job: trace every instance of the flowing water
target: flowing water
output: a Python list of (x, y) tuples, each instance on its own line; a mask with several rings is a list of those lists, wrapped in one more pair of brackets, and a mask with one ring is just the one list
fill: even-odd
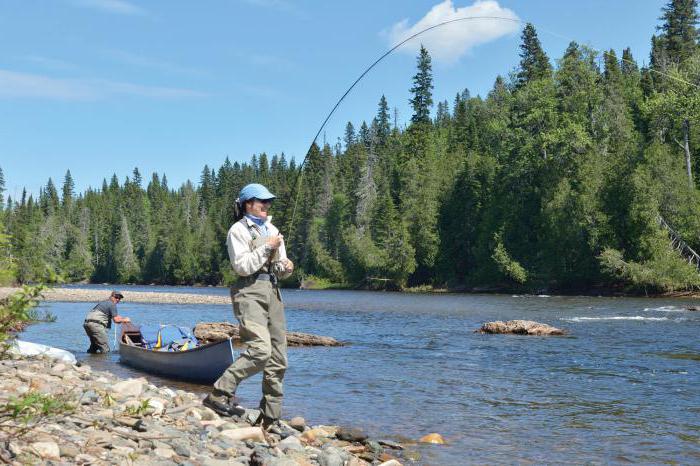
[[(686, 311), (685, 306), (698, 304), (693, 300), (663, 299), (434, 294), (426, 295), (353, 291), (284, 291), (289, 330), (332, 336), (350, 343), (347, 347), (289, 349), (289, 368), (285, 381), (285, 417), (301, 415), (310, 423), (360, 426), (374, 437), (404, 441), (437, 431), (448, 441), (445, 446), (419, 445), (412, 447), (421, 454), (420, 464), (513, 463), (700, 463), (700, 312)], [(89, 346), (81, 325), (89, 303), (47, 303), (41, 306), (58, 316), (57, 322), (30, 326), (21, 338), (68, 349), (95, 367), (126, 376), (142, 375), (118, 363), (118, 354), (91, 357), (83, 352)], [(198, 321), (233, 320), (230, 306), (207, 305), (129, 304), (128, 287), (124, 287), (127, 300), (118, 309), (138, 323), (172, 323), (191, 327)], [(567, 337), (534, 337), (473, 334), (484, 321), (512, 319), (536, 320), (569, 330)], [(243, 383), (238, 392), (246, 405), (256, 406), (260, 391), (259, 376)], [(139, 290), (196, 292), (227, 295), (229, 290), (215, 288), (132, 287)], [(207, 387), (181, 384), (149, 376), (152, 382), (202, 391)]]

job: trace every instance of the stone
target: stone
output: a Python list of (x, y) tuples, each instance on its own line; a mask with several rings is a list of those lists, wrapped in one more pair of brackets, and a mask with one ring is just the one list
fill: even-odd
[(476, 331), (480, 333), (497, 334), (536, 335), (534, 336), (557, 335), (563, 335), (566, 333), (561, 329), (545, 324), (532, 321), (522, 320), (512, 320), (504, 322), (502, 321), (488, 322), (482, 325), (480, 329)]
[(303, 451), (304, 448), (299, 438), (292, 436), (290, 436), (282, 440), (281, 440), (277, 446), (284, 452), (289, 450), (298, 451)]
[(152, 453), (159, 457), (163, 458), (168, 459), (172, 458), (175, 454), (175, 451), (170, 448), (157, 448), (153, 449)]
[(176, 393), (172, 389), (165, 387), (159, 390), (161, 395), (164, 396), (168, 398), (174, 398), (176, 397)]
[(93, 456), (89, 454), (83, 453), (81, 453), (75, 457), (75, 463), (78, 464), (87, 464), (87, 465), (100, 463), (96, 460), (98, 459)]
[(281, 458), (276, 458), (272, 460), (269, 464), (271, 465), (269, 466), (298, 466), (298, 463), (294, 460), (290, 458), (283, 457)]
[(100, 398), (98, 394), (93, 390), (88, 390), (84, 392), (80, 398), (80, 404), (83, 405), (88, 405), (93, 404), (99, 402)]
[(430, 433), (420, 438), (419, 441), (420, 443), (441, 444), (439, 445), (445, 444), (445, 442), (443, 438), (440, 434), (436, 433)]
[(60, 450), (58, 445), (54, 442), (35, 442), (31, 444), (31, 449), (37, 453), (42, 459), (51, 460), (60, 460)]
[(391, 459), (387, 461), (380, 464), (379, 466), (402, 466), (402, 463), (395, 459)]
[(384, 439), (381, 439), (377, 441), (378, 444), (392, 449), (403, 450), (404, 448), (402, 445), (396, 442)]
[(306, 426), (306, 423), (304, 418), (299, 416), (296, 416), (289, 421), (289, 425), (293, 428), (301, 432), (303, 432)]
[(64, 444), (62, 443), (59, 447), (61, 457), (69, 458), (73, 458), (77, 457), (80, 453), (80, 449), (72, 444)]
[(336, 437), (341, 440), (344, 440), (350, 442), (361, 442), (367, 439), (368, 437), (361, 429), (353, 428), (348, 428), (340, 427), (336, 432)]
[(239, 441), (252, 440), (257, 442), (261, 442), (265, 441), (261, 428), (257, 427), (244, 427), (244, 428), (224, 430), (220, 432), (219, 436), (231, 440)]
[(165, 400), (158, 398), (149, 398), (148, 401), (149, 408), (153, 410), (154, 415), (158, 416), (164, 413), (167, 403)]
[(50, 374), (55, 376), (62, 377), (64, 376), (67, 370), (67, 366), (62, 363), (58, 363), (53, 366), (49, 372)]
[(143, 391), (145, 386), (147, 382), (144, 378), (139, 378), (135, 379), (129, 379), (119, 382), (115, 384), (111, 387), (111, 392), (117, 397), (123, 399), (131, 397), (139, 397)]
[(200, 408), (201, 418), (202, 420), (207, 421), (212, 421), (219, 420), (220, 416), (215, 412), (211, 409), (205, 406), (204, 406)]
[(339, 450), (333, 447), (323, 449), (318, 458), (318, 462), (320, 466), (343, 466), (345, 461), (342, 455)]
[(365, 461), (355, 456), (354, 456), (347, 462), (346, 466), (368, 466), (368, 462)]
[(189, 447), (185, 441), (177, 439), (171, 442), (171, 445), (177, 455), (188, 458), (191, 456), (191, 451)]
[(126, 457), (132, 454), (135, 450), (135, 449), (130, 447), (124, 446), (115, 446), (110, 450), (110, 454), (118, 454), (118, 455)]

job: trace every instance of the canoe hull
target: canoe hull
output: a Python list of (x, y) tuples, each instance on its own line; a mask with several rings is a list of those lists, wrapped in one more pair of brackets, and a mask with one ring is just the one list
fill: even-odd
[(210, 384), (217, 380), (232, 363), (234, 359), (233, 348), (230, 339), (201, 346), (190, 350), (175, 352), (155, 351), (120, 343), (120, 361), (125, 364), (152, 374), (206, 384)]

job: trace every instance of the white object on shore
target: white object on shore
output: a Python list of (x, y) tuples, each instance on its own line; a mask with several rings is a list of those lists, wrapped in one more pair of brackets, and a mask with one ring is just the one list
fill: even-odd
[(16, 354), (27, 356), (45, 355), (51, 358), (72, 364), (75, 364), (77, 361), (75, 357), (71, 352), (45, 345), (19, 340), (15, 340), (10, 347), (10, 352)]

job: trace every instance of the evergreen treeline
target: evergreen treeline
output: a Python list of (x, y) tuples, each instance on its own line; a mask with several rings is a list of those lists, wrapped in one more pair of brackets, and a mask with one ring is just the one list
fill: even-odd
[[(76, 195), (69, 171), (59, 189), (50, 179), (37, 198), (8, 199), (1, 218), (7, 235), (0, 235), (1, 258), (20, 282), (38, 281), (52, 274), (71, 281), (218, 284), (232, 279), (223, 241), (232, 221), (232, 204), (240, 188), (249, 181), (262, 182), (280, 197), (273, 208), (300, 276), (311, 274), (338, 283), (372, 286), (382, 283), (463, 287), (492, 286), (568, 289), (625, 284), (653, 290), (685, 289), (700, 285), (700, 274), (688, 259), (700, 246), (700, 196), (696, 174), (700, 164), (700, 59), (697, 0), (670, 0), (662, 12), (662, 26), (653, 38), (649, 67), (639, 67), (629, 48), (618, 58), (614, 49), (600, 54), (573, 41), (559, 60), (550, 62), (531, 23), (523, 29), (519, 67), (506, 79), (499, 76), (485, 99), (461, 90), (452, 102), (439, 101), (433, 117), (433, 78), (429, 53), (421, 47), (411, 89), (413, 114), (407, 128), (396, 127), (387, 100), (381, 97), (376, 115), (369, 123), (347, 124), (342, 144), (313, 146), (303, 169), (283, 156), (261, 154), (244, 164), (227, 162), (217, 169), (204, 166), (198, 187), (189, 182), (174, 190), (163, 175), (154, 174), (146, 184), (137, 169), (122, 183), (114, 176), (99, 189)], [(679, 250), (671, 246), (671, 229), (686, 242)], [(288, 226), (297, 203), (292, 230)]]

